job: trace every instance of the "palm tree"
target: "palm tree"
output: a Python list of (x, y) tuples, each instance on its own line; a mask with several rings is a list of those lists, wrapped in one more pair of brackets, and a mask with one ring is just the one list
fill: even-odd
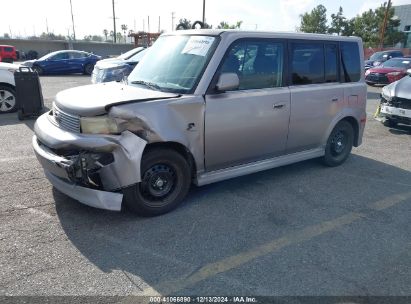
[(126, 39), (127, 35), (126, 37), (126, 32), (128, 28), (129, 27), (125, 24), (123, 24), (122, 23), (121, 28), (124, 34), (124, 39), (125, 41), (124, 42), (126, 43)]
[(105, 29), (104, 28), (103, 33), (105, 37), (105, 41), (107, 41), (108, 33), (109, 33), (107, 29)]

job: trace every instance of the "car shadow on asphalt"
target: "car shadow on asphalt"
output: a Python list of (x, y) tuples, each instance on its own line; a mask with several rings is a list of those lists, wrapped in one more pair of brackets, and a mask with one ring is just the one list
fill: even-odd
[[(128, 213), (99, 210), (82, 205), (56, 190), (53, 190), (56, 211), (62, 227), (71, 243), (92, 263), (104, 272), (119, 270), (134, 275), (163, 295), (176, 293), (169, 283), (182, 278), (190, 278), (193, 273), (203, 275), (212, 294), (231, 294), (239, 290), (246, 294), (258, 288), (250, 282), (243, 282), (229, 290), (230, 280), (226, 281), (224, 275), (208, 276), (201, 270), (204, 265), (245, 252), (300, 229), (326, 221), (348, 213), (366, 209), (373, 202), (386, 200), (393, 195), (411, 192), (411, 172), (358, 155), (352, 155), (343, 166), (332, 168), (324, 167), (316, 160), (310, 160), (201, 187), (193, 187), (184, 203), (174, 211), (158, 217), (144, 218)], [(281, 282), (282, 276), (275, 267), (281, 267), (273, 261), (259, 270), (261, 276)], [(341, 274), (352, 278), (365, 276), (373, 267), (356, 270), (349, 265), (338, 270)], [(383, 227), (395, 220), (376, 211), (369, 219), (361, 219), (370, 223), (374, 220)], [(201, 290), (201, 279), (198, 285), (181, 287), (177, 294), (198, 294)], [(342, 248), (337, 248), (331, 253), (333, 260), (344, 259)], [(245, 278), (258, 275), (246, 267), (241, 270), (240, 264), (235, 270), (245, 272)], [(320, 255), (322, 244), (311, 247), (312, 256)], [(348, 292), (343, 289), (330, 291), (339, 294)], [(291, 259), (278, 253), (280, 261)], [(295, 290), (295, 294), (305, 293), (302, 284), (300, 290)], [(386, 249), (369, 247), (369, 251)], [(273, 294), (281, 294), (281, 290), (272, 290)], [(353, 236), (362, 233), (359, 229)], [(303, 252), (301, 248), (293, 254)], [(356, 248), (348, 248), (356, 253)], [(372, 284), (367, 281), (362, 284)]]
[(37, 118), (44, 113), (48, 112), (50, 110), (48, 107), (44, 107), (41, 113), (40, 114), (27, 117), (23, 120), (19, 120), (17, 116), (17, 113), (13, 113), (1, 114), (0, 117), (0, 127), (2, 126), (13, 125), (24, 124), (33, 131), (34, 131), (34, 125)]

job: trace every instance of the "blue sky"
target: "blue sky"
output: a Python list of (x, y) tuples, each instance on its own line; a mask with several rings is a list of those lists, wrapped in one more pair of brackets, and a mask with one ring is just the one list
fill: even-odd
[[(222, 20), (233, 23), (242, 19), (243, 23), (242, 28), (251, 30), (294, 31), (299, 24), (299, 15), (310, 10), (318, 4), (323, 4), (327, 9), (328, 16), (338, 11), (338, 6), (342, 6), (347, 17), (352, 17), (370, 8), (378, 7), (384, 0), (351, 0), (339, 1), (325, 0), (321, 1), (313, 0), (206, 0), (206, 21), (215, 26)], [(38, 34), (46, 31), (46, 18), (50, 32), (66, 35), (72, 32), (69, 0), (15, 0), (8, 3), (7, 8), (8, 14), (2, 14), (0, 21), (0, 33), (10, 33), (14, 36), (18, 35), (23, 36)], [(144, 25), (146, 31), (148, 15), (150, 19), (150, 29), (153, 33), (158, 30), (159, 15), (161, 22), (159, 27), (163, 30), (170, 31), (172, 23), (171, 13), (175, 12), (175, 23), (180, 18), (187, 18), (193, 20), (202, 20), (202, 0), (116, 0), (117, 22), (119, 30), (121, 24), (127, 24), (129, 29), (142, 30)], [(95, 34), (102, 35), (103, 29), (112, 30), (112, 13), (111, 0), (72, 0), (77, 36), (82, 38), (87, 34)], [(393, 0), (393, 5), (411, 4), (411, 0)]]

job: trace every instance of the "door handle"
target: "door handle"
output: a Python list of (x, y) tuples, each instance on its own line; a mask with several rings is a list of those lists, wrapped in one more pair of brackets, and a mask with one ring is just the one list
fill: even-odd
[(277, 103), (279, 104), (274, 104), (273, 107), (274, 110), (281, 109), (285, 107), (285, 104), (283, 103)]
[(338, 100), (338, 98), (334, 97), (336, 98), (332, 98), (331, 101), (333, 102), (337, 102)]

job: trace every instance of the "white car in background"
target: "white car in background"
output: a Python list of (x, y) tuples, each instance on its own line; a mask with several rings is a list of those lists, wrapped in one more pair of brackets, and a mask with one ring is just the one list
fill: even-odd
[(15, 88), (14, 73), (19, 67), (19, 65), (6, 63), (0, 63), (0, 114), (13, 112), (17, 110), (16, 105), (16, 97)]

